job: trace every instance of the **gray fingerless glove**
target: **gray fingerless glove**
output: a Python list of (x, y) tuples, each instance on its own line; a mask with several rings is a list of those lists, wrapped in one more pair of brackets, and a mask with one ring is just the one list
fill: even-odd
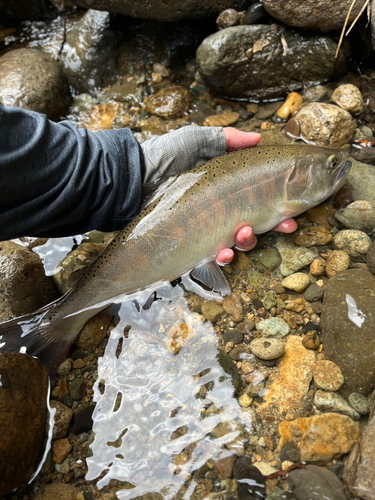
[(225, 153), (226, 149), (226, 140), (222, 127), (205, 127), (187, 126), (159, 137), (155, 137), (144, 142), (141, 146), (143, 152), (145, 163), (145, 183), (153, 181), (162, 177), (166, 177), (175, 175), (191, 169), (215, 157)]

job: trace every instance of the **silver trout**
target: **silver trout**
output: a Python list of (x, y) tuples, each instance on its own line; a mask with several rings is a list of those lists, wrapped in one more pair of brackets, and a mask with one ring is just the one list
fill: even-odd
[(196, 279), (226, 294), (231, 292), (222, 273), (214, 262), (219, 250), (234, 245), (236, 232), (245, 225), (250, 225), (256, 235), (268, 231), (287, 218), (295, 216), (318, 204), (330, 196), (343, 184), (345, 175), (351, 166), (349, 151), (305, 145), (279, 147), (261, 146), (229, 153), (211, 160), (194, 169), (165, 181), (151, 198), (141, 212), (107, 247), (83, 273), (77, 284), (60, 299), (30, 315), (17, 318), (0, 324), (0, 351), (26, 352), (39, 358), (51, 373), (57, 368), (88, 319), (114, 302), (116, 297), (129, 295), (149, 287), (154, 289), (191, 271)]

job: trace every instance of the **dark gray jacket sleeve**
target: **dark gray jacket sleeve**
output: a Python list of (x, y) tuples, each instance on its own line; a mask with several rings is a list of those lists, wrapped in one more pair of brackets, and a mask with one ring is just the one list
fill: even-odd
[(92, 133), (84, 129), (78, 129), (69, 122), (54, 123), (39, 113), (4, 107), (0, 105), (0, 241), (22, 236), (45, 236), (56, 237), (83, 233), (92, 229), (110, 231), (122, 228), (138, 214), (140, 204), (144, 163), (141, 149), (129, 128)]

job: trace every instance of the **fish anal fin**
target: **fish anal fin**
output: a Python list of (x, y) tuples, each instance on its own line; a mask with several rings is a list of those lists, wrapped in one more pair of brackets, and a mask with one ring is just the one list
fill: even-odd
[(280, 214), (283, 215), (293, 216), (293, 215), (301, 213), (308, 209), (310, 206), (307, 201), (301, 200), (291, 200), (287, 201), (281, 202), (277, 204), (277, 209)]
[(190, 272), (191, 277), (208, 287), (217, 292), (220, 292), (222, 296), (229, 295), (231, 294), (231, 289), (228, 284), (220, 268), (216, 263), (212, 261), (197, 268)]

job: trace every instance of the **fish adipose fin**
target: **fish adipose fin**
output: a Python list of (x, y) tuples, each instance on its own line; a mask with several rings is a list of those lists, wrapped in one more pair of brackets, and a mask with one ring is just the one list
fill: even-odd
[(281, 202), (277, 204), (277, 208), (278, 212), (282, 215), (286, 215), (290, 216), (301, 213), (308, 209), (310, 206), (307, 201), (301, 200), (289, 200), (291, 201), (287, 201)]
[(222, 296), (229, 295), (231, 294), (231, 289), (228, 284), (220, 268), (216, 263), (212, 261), (197, 268), (190, 272), (191, 277), (208, 287), (217, 292), (220, 292)]

